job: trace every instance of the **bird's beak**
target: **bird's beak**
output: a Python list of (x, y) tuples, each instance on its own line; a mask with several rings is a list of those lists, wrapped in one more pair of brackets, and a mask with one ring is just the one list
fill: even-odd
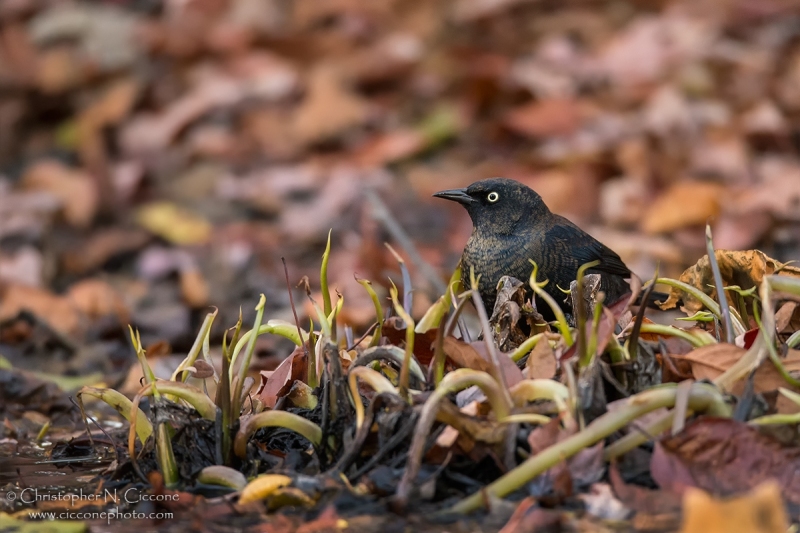
[(466, 189), (452, 189), (450, 190), (446, 190), (435, 193), (432, 195), (435, 197), (441, 198), (457, 202), (465, 206), (474, 203), (476, 200), (469, 195), (466, 191)]

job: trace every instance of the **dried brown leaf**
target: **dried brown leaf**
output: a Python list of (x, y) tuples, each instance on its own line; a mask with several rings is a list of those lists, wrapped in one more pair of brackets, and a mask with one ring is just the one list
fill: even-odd
[(546, 337), (539, 340), (529, 355), (523, 375), (527, 379), (550, 379), (554, 378), (557, 370), (557, 362), (555, 353)]
[(256, 393), (258, 397), (264, 404), (267, 408), (274, 408), (279, 398), (289, 393), (295, 380), (305, 380), (307, 372), (307, 361), (302, 347), (298, 347), (272, 372), (261, 371), (261, 383)]
[(95, 319), (106, 316), (115, 316), (121, 325), (127, 324), (130, 319), (129, 312), (121, 293), (107, 282), (101, 279), (86, 279), (71, 286), (66, 296), (75, 308), (91, 319)]
[(331, 139), (351, 128), (362, 124), (368, 119), (368, 106), (364, 100), (346, 88), (338, 72), (331, 66), (323, 64), (314, 68), (309, 76), (308, 92), (303, 102), (297, 111), (290, 125), (290, 131), (302, 143), (315, 143)]
[(691, 422), (680, 434), (661, 440), (657, 446), (657, 453), (653, 456), (651, 468), (655, 480), (662, 487), (681, 492), (692, 486), (708, 491), (715, 495), (728, 496), (752, 489), (762, 482), (772, 479), (777, 481), (786, 500), (795, 504), (800, 503), (800, 478), (796, 474), (800, 467), (800, 448), (787, 447), (748, 424), (730, 419), (704, 417)]
[(80, 314), (68, 298), (54, 294), (46, 290), (17, 284), (10, 284), (4, 286), (0, 285), (0, 322), (14, 317), (23, 310), (27, 310), (61, 333), (68, 334), (74, 333), (78, 330), (80, 322)]
[(722, 185), (716, 183), (693, 181), (680, 181), (674, 184), (656, 199), (647, 211), (642, 222), (642, 230), (649, 234), (668, 232), (694, 225), (704, 224), (708, 219), (717, 215), (720, 210), (720, 197), (724, 189)]
[(83, 228), (88, 226), (92, 221), (99, 205), (99, 197), (95, 182), (90, 175), (79, 169), (71, 169), (59, 161), (51, 160), (43, 160), (29, 167), (22, 178), (22, 186), (28, 190), (45, 191), (51, 194), (60, 201), (64, 218), (70, 225)]
[[(680, 361), (688, 361), (691, 365), (693, 377), (699, 381), (703, 379), (713, 380), (731, 367), (745, 354), (746, 350), (737, 346), (725, 343), (719, 343), (698, 348), (684, 355), (670, 355), (672, 359)], [(772, 362), (768, 358), (757, 369), (754, 376), (754, 392), (759, 393), (773, 391), (781, 387), (790, 388), (790, 386), (777, 370)], [(782, 358), (782, 362), (787, 371), (793, 374), (800, 372), (800, 350), (789, 350), (786, 357)], [(741, 380), (730, 392), (741, 393), (745, 384)]]
[(541, 101), (534, 102), (512, 109), (506, 116), (504, 121), (507, 126), (518, 133), (535, 138), (564, 135), (568, 135), (576, 131), (580, 126), (584, 113), (579, 102), (570, 99), (554, 98)]
[[(760, 284), (764, 276), (779, 273), (786, 276), (800, 277), (800, 268), (790, 265), (781, 263), (767, 256), (759, 250), (738, 251), (716, 250), (715, 254), (724, 285), (737, 285), (745, 290), (749, 289)], [(713, 274), (706, 254), (693, 266), (684, 271), (679, 280), (695, 287), (712, 297), (717, 298)], [(660, 307), (665, 310), (673, 308), (679, 299), (683, 299), (685, 309), (687, 313), (692, 314), (704, 308), (701, 303), (689, 295), (673, 287), (668, 298)]]

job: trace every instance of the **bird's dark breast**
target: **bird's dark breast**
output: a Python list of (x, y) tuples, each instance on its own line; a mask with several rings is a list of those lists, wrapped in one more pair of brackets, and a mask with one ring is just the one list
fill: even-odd
[(529, 239), (521, 239), (517, 236), (480, 235), (474, 232), (466, 245), (462, 258), (462, 279), (465, 289), (470, 287), (470, 272), (473, 268), (475, 275), (479, 276), (479, 290), (485, 306), (491, 313), (497, 293), (497, 285), (501, 277), (505, 275), (511, 276), (527, 283), (533, 268), (530, 260), (536, 261), (542, 256), (538, 243)]

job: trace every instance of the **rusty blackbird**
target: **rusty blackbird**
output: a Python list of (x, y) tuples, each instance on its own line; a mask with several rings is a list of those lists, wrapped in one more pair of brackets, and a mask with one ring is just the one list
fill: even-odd
[[(538, 281), (550, 280), (544, 289), (556, 300), (565, 312), (571, 312), (568, 295), (561, 290), (569, 291), (571, 282), (576, 279), (579, 266), (599, 259), (599, 264), (586, 272), (600, 274), (600, 288), (605, 294), (606, 305), (615, 302), (631, 291), (626, 279), (632, 273), (616, 253), (565, 218), (551, 212), (537, 193), (521, 183), (506, 178), (492, 178), (475, 182), (465, 188), (437, 192), (433, 196), (457, 202), (465, 207), (473, 223), (473, 230), (462, 255), (462, 279), (465, 287), (469, 287), (470, 268), (479, 276), (479, 291), (487, 311), (491, 314), (497, 294), (497, 284), (502, 276), (509, 275), (527, 283), (532, 271), (531, 259), (538, 264)], [(551, 315), (547, 306), (537, 301), (537, 308), (546, 316)]]

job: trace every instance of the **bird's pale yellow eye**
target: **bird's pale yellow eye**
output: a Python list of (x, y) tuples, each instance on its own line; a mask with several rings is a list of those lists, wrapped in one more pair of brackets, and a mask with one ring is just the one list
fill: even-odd
[(487, 196), (487, 200), (491, 203), (495, 203), (499, 198), (499, 194), (496, 192), (490, 192)]

